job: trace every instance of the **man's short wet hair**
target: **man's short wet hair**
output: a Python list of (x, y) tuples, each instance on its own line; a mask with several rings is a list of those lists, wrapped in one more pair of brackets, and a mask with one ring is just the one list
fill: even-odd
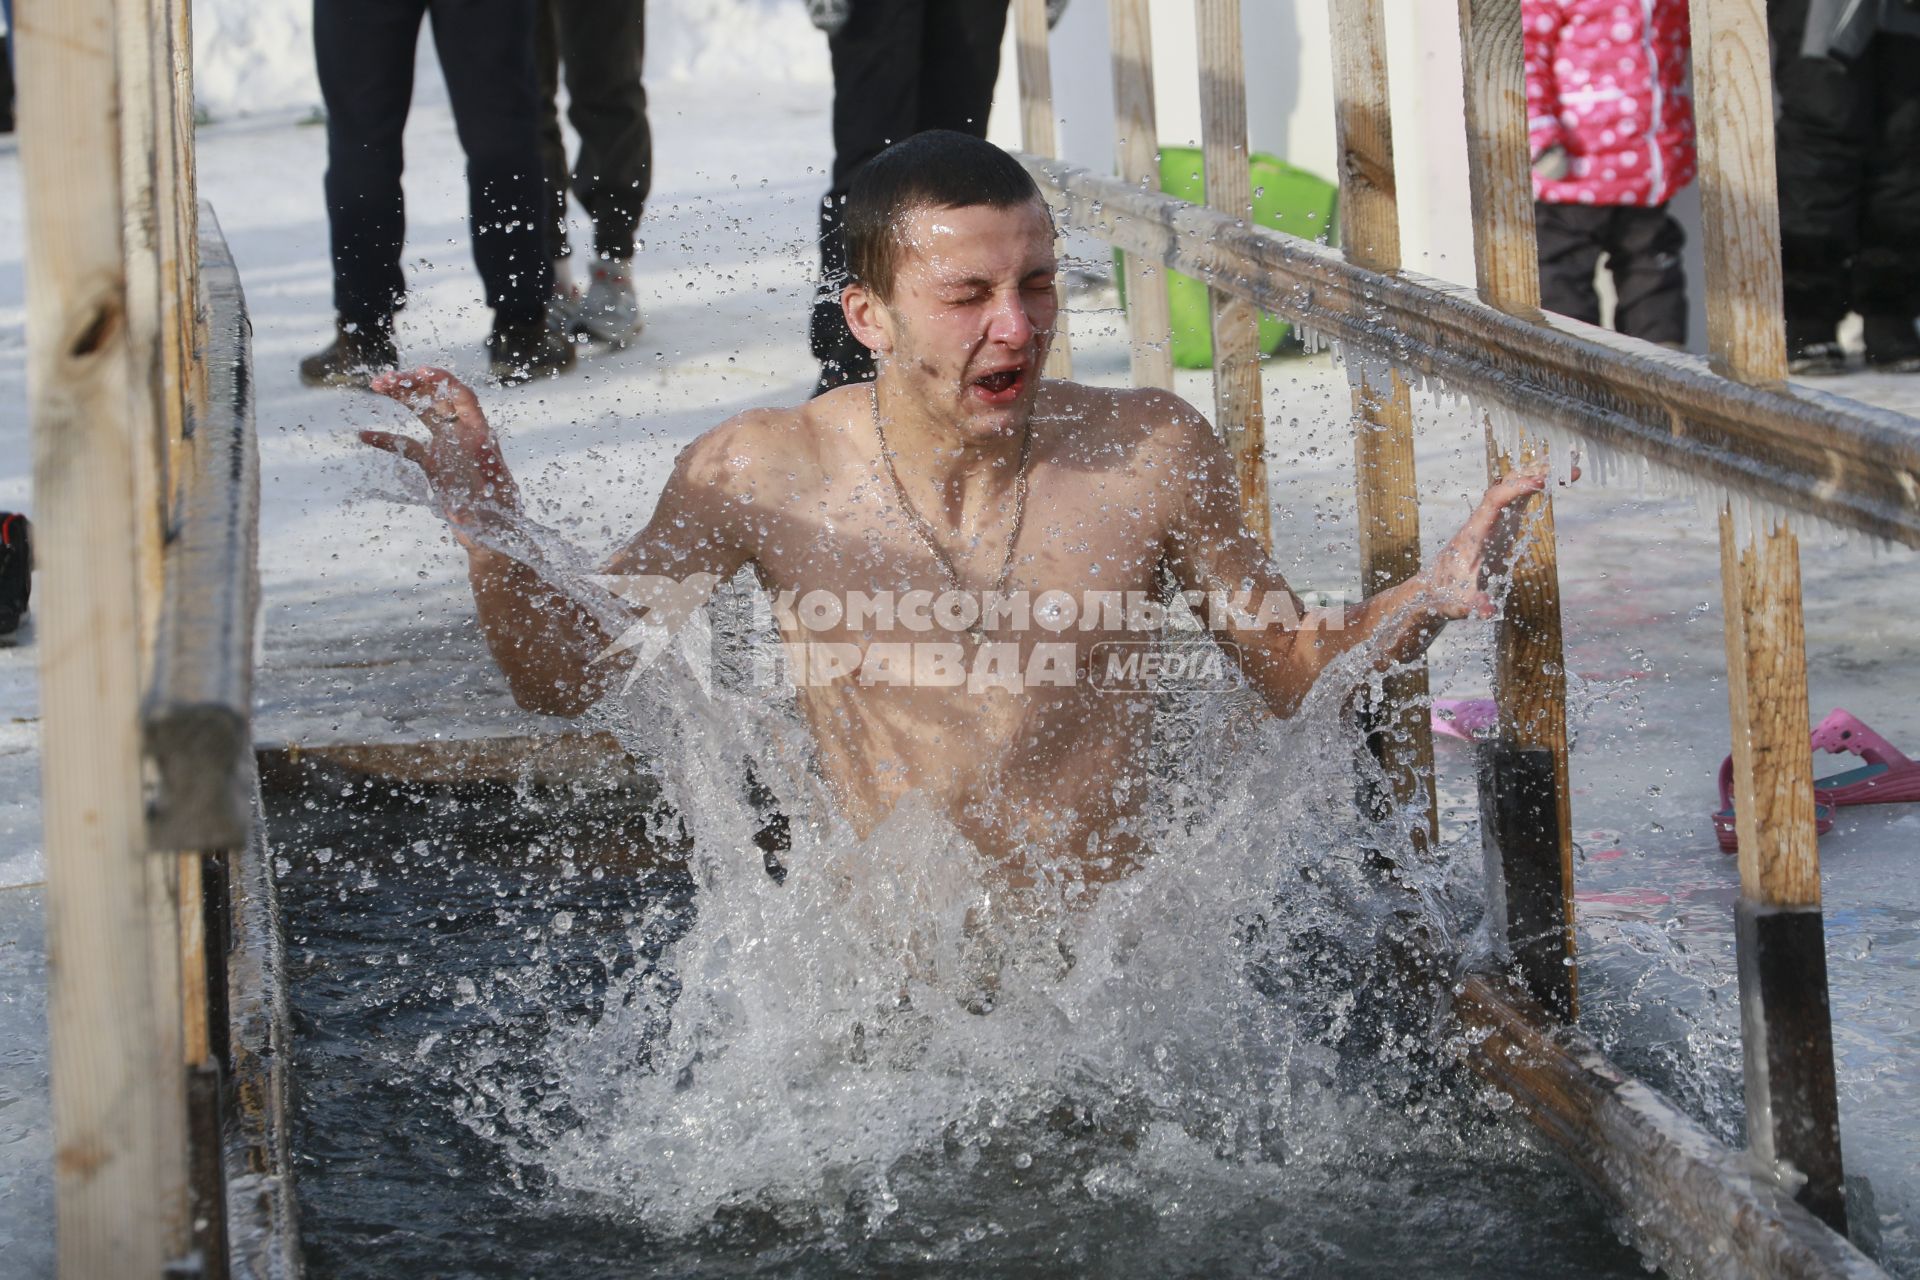
[(974, 207), (1012, 208), (1043, 200), (1037, 185), (1022, 165), (1004, 150), (974, 136), (950, 130), (929, 130), (897, 142), (863, 165), (853, 178), (843, 211), (850, 280), (863, 284), (884, 299), (891, 297), (902, 249), (900, 226), (908, 215), (922, 209), (954, 209)]

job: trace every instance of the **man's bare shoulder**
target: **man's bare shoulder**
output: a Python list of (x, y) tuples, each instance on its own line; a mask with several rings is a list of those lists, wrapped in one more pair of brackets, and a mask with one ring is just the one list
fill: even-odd
[(713, 488), (736, 494), (757, 488), (766, 476), (787, 478), (819, 468), (841, 431), (820, 412), (818, 400), (795, 406), (747, 409), (703, 433), (681, 451), (675, 468), (683, 482), (698, 488)]
[(1045, 383), (1046, 396), (1037, 412), (1055, 424), (1059, 443), (1067, 451), (1085, 454), (1088, 461), (1145, 455), (1163, 463), (1197, 455), (1214, 439), (1208, 421), (1182, 397), (1158, 388), (1109, 388), (1064, 381)]

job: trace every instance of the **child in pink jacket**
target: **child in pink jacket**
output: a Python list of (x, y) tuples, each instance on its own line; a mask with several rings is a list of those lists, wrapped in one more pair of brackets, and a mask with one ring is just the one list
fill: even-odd
[(1687, 308), (1682, 260), (1683, 232), (1665, 205), (1695, 174), (1693, 120), (1686, 86), (1690, 62), (1688, 0), (1523, 0), (1527, 94), (1542, 296), (1545, 308), (1597, 325), (1600, 318), (1594, 275), (1600, 256), (1606, 254), (1616, 293), (1615, 328), (1626, 334), (1676, 346), (1684, 344)]

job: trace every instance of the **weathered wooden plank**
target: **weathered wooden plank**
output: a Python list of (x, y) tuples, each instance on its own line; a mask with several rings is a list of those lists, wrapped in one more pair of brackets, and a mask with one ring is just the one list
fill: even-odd
[[(1551, 497), (1540, 493), (1524, 504), (1521, 551), (1512, 564), (1502, 615), (1495, 623), (1494, 692), (1499, 714), (1494, 738), (1480, 745), (1481, 806), (1489, 876), (1505, 898), (1505, 935), (1519, 969), (1537, 996), (1570, 1020), (1578, 1013), (1574, 872), (1567, 729), (1565, 660)], [(1489, 441), (1490, 479), (1498, 480), (1515, 464)]]
[(1334, 54), (1336, 143), (1338, 159), (1341, 246), (1349, 262), (1377, 271), (1393, 273), (1402, 266), (1384, 21), (1380, 0), (1330, 0), (1330, 24)]
[(1741, 545), (1731, 515), (1723, 512), (1720, 526), (1729, 695), (1734, 729), (1732, 733), (1741, 890), (1746, 897), (1774, 906), (1819, 906), (1821, 899), (1807, 699), (1807, 683), (1797, 540), (1784, 525)]
[[(1528, 501), (1522, 551), (1511, 568), (1511, 585), (1496, 629), (1494, 695), (1500, 709), (1498, 732), (1481, 750), (1483, 830), (1490, 872), (1506, 896), (1507, 941), (1535, 993), (1567, 1018), (1577, 1014), (1577, 972), (1574, 966), (1573, 867), (1559, 586), (1550, 497), (1543, 494)], [(1529, 320), (1541, 316), (1528, 144), (1520, 0), (1459, 0), (1477, 283), (1481, 298), (1492, 307)], [(1489, 479), (1498, 482), (1511, 465), (1489, 432)]]
[(303, 777), (317, 772), (403, 784), (440, 785), (500, 784), (621, 790), (644, 784), (645, 772), (610, 733), (560, 734), (310, 746), (263, 744), (255, 749), (263, 786), (269, 792), (298, 787)]
[[(1019, 88), (1023, 149), (1030, 154), (1050, 156), (1058, 155), (1057, 130), (1053, 104), (1048, 29), (1045, 0), (1013, 0), (1017, 80)], [(1064, 271), (1056, 287), (1058, 306), (1055, 329), (1044, 372), (1047, 377), (1071, 378), (1072, 360)]]
[(62, 1276), (156, 1276), (176, 1254), (184, 1218), (182, 1147), (170, 1144), (184, 1125), (184, 1089), (177, 1045), (179, 986), (155, 985), (151, 967), (174, 936), (155, 937), (157, 860), (147, 859), (137, 710), (144, 664), (141, 643), (146, 575), (141, 539), (155, 530), (153, 491), (138, 475), (151, 403), (129, 295), (118, 17), (112, 0), (33, 0), (15, 10), (22, 181), (26, 207), (28, 334), (38, 568), (62, 587), (37, 602), (40, 665), (42, 810), (48, 869), (46, 908), (58, 1263)]
[[(1199, 64), (1204, 180), (1208, 207), (1244, 225), (1253, 225), (1240, 0), (1195, 0)], [(1264, 407), (1260, 377), (1259, 311), (1249, 301), (1226, 290), (1209, 290), (1214, 378), (1215, 426), (1234, 457), (1244, 520), (1264, 543), (1270, 543), (1271, 514), (1268, 496)]]
[(245, 783), (250, 771), (253, 629), (258, 608), (258, 466), (254, 430), (250, 328), (237, 273), (210, 209), (202, 215), (201, 272), (212, 310), (216, 313), (207, 405), (182, 456), (185, 463), (178, 532), (167, 554), (166, 593), (150, 688), (142, 709), (146, 746), (159, 768), (159, 787), (149, 824), (154, 849), (204, 850), (234, 848), (245, 840), (252, 809)]
[[(1146, 190), (1160, 189), (1158, 133), (1152, 70), (1149, 0), (1108, 0), (1118, 169), (1122, 179)], [(1133, 385), (1173, 389), (1169, 295), (1166, 272), (1160, 265), (1135, 255), (1126, 255), (1124, 267), (1130, 335), (1130, 365)]]
[(1730, 513), (1722, 511), (1721, 548), (1741, 891), (1736, 913), (1749, 1145), (1759, 1161), (1805, 1178), (1797, 1199), (1838, 1231), (1848, 1227), (1826, 972), (1797, 538), (1783, 524), (1742, 542)]
[[(1341, 243), (1348, 260), (1380, 272), (1396, 272), (1401, 265), (1384, 22), (1379, 0), (1330, 0), (1330, 22), (1335, 53), (1336, 143), (1339, 154)], [(1356, 353), (1348, 368), (1353, 397), (1356, 490), (1362, 591), (1369, 596), (1417, 574), (1421, 562), (1419, 512), (1410, 387), (1400, 372)], [(1403, 807), (1424, 793), (1423, 848), (1431, 848), (1438, 837), (1427, 668), (1423, 660), (1391, 674), (1383, 686), (1382, 706), (1366, 709), (1368, 744), (1387, 775), (1393, 801)]]
[[(137, 511), (133, 548), (139, 573), (140, 653), (149, 667), (159, 626), (164, 592), (164, 555), (172, 496), (171, 453), (183, 414), (173, 339), (177, 311), (174, 246), (170, 243), (173, 173), (171, 24), (165, 11), (167, 0), (117, 0), (117, 62), (128, 339), (136, 385), (129, 404), (129, 441)], [(184, 1041), (193, 1009), (184, 988), (185, 934), (178, 858), (169, 854), (148, 861), (149, 981), (154, 992), (156, 1049), (167, 1066), (162, 1088), (178, 1091), (178, 1104), (160, 1107), (154, 1145), (162, 1153), (155, 1195), (166, 1213), (163, 1222), (169, 1258), (184, 1258), (192, 1249), (191, 1156)]]
[(1539, 316), (1539, 282), (1526, 117), (1523, 41), (1520, 0), (1459, 0), (1467, 127), (1470, 195), (1472, 201), (1477, 286), (1483, 299), (1493, 307), (1524, 318)]
[(1709, 351), (1715, 368), (1730, 377), (1762, 385), (1780, 385), (1787, 376), (1775, 159), (1774, 118), (1767, 20), (1763, 0), (1693, 0), (1691, 7), (1698, 177), (1701, 199)]
[[(1367, 371), (1360, 364), (1349, 368), (1353, 399), (1358, 532), (1363, 594), (1372, 595), (1416, 575), (1421, 563), (1419, 512), (1410, 388), (1397, 370)], [(1433, 849), (1438, 835), (1428, 668), (1423, 659), (1391, 672), (1383, 683), (1381, 705), (1366, 709), (1368, 745), (1386, 773), (1393, 803), (1404, 807), (1420, 799), (1419, 825), (1410, 832), (1417, 850)], [(1385, 387), (1373, 386), (1373, 378), (1383, 379)]]
[(1477, 976), (1468, 978), (1456, 994), (1454, 1010), (1462, 1029), (1461, 1047), (1469, 1065), (1516, 1101), (1518, 1112), (1623, 1209), (1639, 1243), (1675, 1273), (1741, 1280), (1884, 1280), (1885, 1273), (1844, 1238), (1828, 1230), (1742, 1154), (1720, 1143), (1662, 1095), (1622, 1072), (1587, 1037), (1555, 1020), (1521, 993), (1500, 982)]
[(1616, 454), (1638, 457), (1702, 484), (1721, 486), (1889, 541), (1920, 547), (1920, 421), (1799, 386), (1783, 392), (1743, 385), (1714, 375), (1703, 361), (1561, 317), (1533, 324), (1482, 305), (1472, 290), (1405, 271), (1389, 276), (1345, 261), (1338, 250), (1266, 229), (1247, 228), (1220, 214), (1057, 161), (1024, 157), (1065, 223), (1252, 301), (1262, 311), (1284, 316), (1352, 350), (1382, 354), (1411, 377), (1435, 377), (1456, 392), (1525, 416), (1530, 423), (1581, 437)]
[(171, 46), (174, 114), (175, 182), (172, 193), (176, 209), (176, 238), (179, 248), (180, 298), (187, 309), (182, 332), (177, 336), (184, 353), (185, 386), (183, 399), (189, 410), (189, 428), (193, 413), (205, 406), (207, 395), (207, 355), (211, 313), (200, 281), (199, 248), (201, 244), (195, 139), (196, 117), (193, 66), (192, 4), (169, 0), (173, 35)]
[(227, 1191), (226, 1212), (230, 1273), (244, 1280), (301, 1280), (305, 1268), (300, 1250), (289, 1123), (288, 1066), (292, 1053), (282, 922), (263, 823), (255, 820), (247, 843), (232, 851), (228, 879), (233, 941), (227, 973), (230, 1047), (229, 1091), (223, 1159)]
[(172, 119), (162, 101), (171, 84), (158, 78), (168, 27), (155, 22), (164, 0), (116, 0), (121, 182), (128, 335), (136, 392), (130, 401), (130, 435), (140, 452), (133, 470), (140, 522), (136, 548), (141, 584), (141, 642), (143, 650), (151, 650), (162, 599), (162, 555), (171, 495), (168, 473), (170, 405), (178, 402), (170, 390), (167, 344), (169, 312), (175, 307), (164, 205), (170, 200), (166, 184), (170, 168), (171, 138), (162, 132)]

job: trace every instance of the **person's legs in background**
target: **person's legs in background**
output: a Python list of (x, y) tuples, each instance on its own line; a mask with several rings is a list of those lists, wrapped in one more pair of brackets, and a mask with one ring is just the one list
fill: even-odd
[(1768, 9), (1780, 111), (1775, 131), (1786, 331), (1790, 369), (1801, 374), (1839, 373), (1846, 366), (1836, 327), (1851, 307), (1849, 266), (1859, 246), (1861, 206), (1872, 127), (1869, 93), (1861, 77), (1845, 64), (1827, 57), (1806, 57), (1801, 54), (1808, 8), (1807, 0), (1771, 0)]
[(922, 71), (915, 131), (949, 129), (982, 138), (986, 136), (1008, 10), (1008, 0), (926, 0), (921, 37), (920, 64)]
[(1664, 206), (1618, 206), (1611, 209), (1603, 238), (1616, 296), (1613, 327), (1620, 333), (1677, 348), (1685, 347), (1687, 318), (1686, 284), (1683, 259), (1684, 231)]
[(376, 371), (398, 363), (391, 332), (393, 315), (406, 290), (401, 260), (405, 231), (402, 138), (411, 98), (415, 52), (426, 0), (314, 0), (314, 39), (319, 81), (327, 113), (328, 162), (325, 190), (330, 229), (336, 333), (331, 345), (300, 363), (300, 377), (310, 385), (360, 384)]
[(925, 0), (855, 0), (844, 27), (828, 38), (835, 85), (833, 120), (835, 155), (831, 184), (820, 211), (822, 283), (811, 314), (811, 348), (822, 369), (814, 394), (851, 382), (873, 379), (873, 356), (850, 333), (839, 301), (847, 272), (846, 247), (838, 216), (854, 171), (888, 145), (914, 132), (919, 113), (921, 33)]
[(0, 0), (0, 28), (4, 28), (4, 33), (0, 35), (0, 134), (12, 134), (15, 130), (15, 84), (13, 70), (13, 17), (11, 0)]
[(1860, 228), (1860, 249), (1853, 263), (1853, 303), (1863, 319), (1867, 364), (1887, 371), (1920, 372), (1920, 337), (1914, 322), (1916, 303), (1920, 303), (1920, 74), (1920, 38), (1882, 31), (1867, 51), (1860, 72), (1871, 82), (1871, 117), (1877, 134), (1868, 158)]
[(547, 245), (553, 264), (554, 279), (550, 305), (549, 323), (565, 330), (580, 300), (580, 288), (571, 274), (568, 226), (568, 163), (557, 98), (560, 76), (558, 0), (538, 0), (535, 37), (535, 53), (541, 102), (540, 135), (543, 173), (551, 215)]
[[(593, 223), (594, 259), (584, 296), (571, 319), (576, 329), (603, 341), (621, 343), (641, 329), (641, 315), (630, 272), (637, 232), (651, 184), (652, 148), (641, 69), (644, 55), (644, 0), (548, 0), (556, 16), (559, 57), (569, 96), (568, 116), (581, 142), (572, 177), (572, 190)], [(556, 192), (563, 209), (559, 244), (564, 244), (564, 184)], [(565, 181), (564, 156), (560, 176)]]
[(573, 344), (546, 323), (553, 269), (547, 244), (551, 218), (541, 160), (539, 82), (535, 59), (535, 0), (430, 0), (434, 35), (461, 144), (465, 152), (474, 254), (494, 320), (488, 339), (491, 372), (506, 382), (571, 368), (574, 361)]
[(1600, 304), (1594, 281), (1596, 267), (1603, 248), (1602, 234), (1610, 209), (1604, 207), (1536, 202), (1536, 231), (1542, 307), (1550, 311), (1595, 325), (1600, 319)]

